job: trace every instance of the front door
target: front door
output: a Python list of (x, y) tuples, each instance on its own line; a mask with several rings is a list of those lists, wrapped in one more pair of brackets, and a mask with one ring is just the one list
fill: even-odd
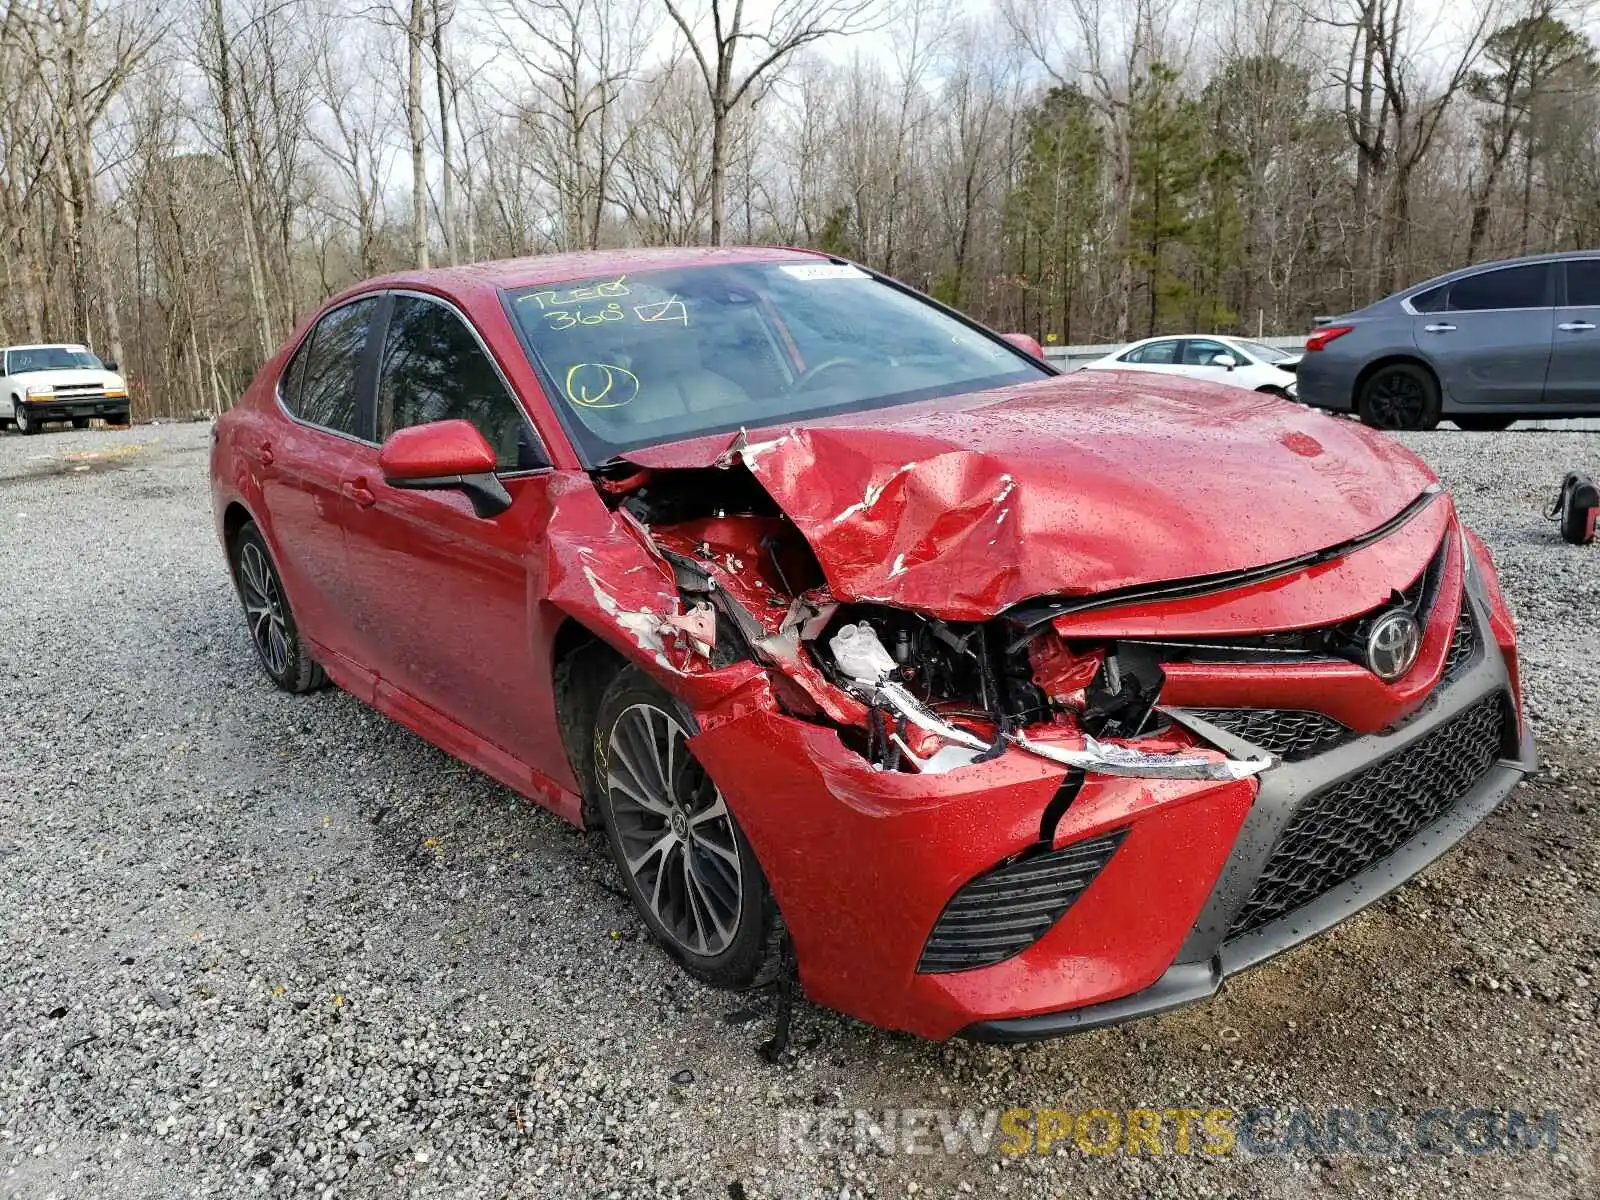
[(375, 449), (349, 481), (364, 499), (347, 523), (348, 556), (353, 583), (362, 593), (357, 622), (363, 660), (377, 672), (381, 687), (395, 688), (550, 777), (561, 778), (566, 770), (564, 752), (549, 714), (533, 698), (548, 692), (548, 669), (536, 651), (549, 640), (538, 626), (542, 611), (529, 585), (543, 556), (552, 477), (534, 433), (488, 352), (459, 315), (435, 298), (396, 293), (378, 369), (377, 403), (380, 440), (401, 428), (454, 418), (470, 420), (496, 450), (500, 475), (514, 503), (493, 519), (478, 518), (459, 492), (394, 489), (383, 483)]
[(1586, 408), (1600, 411), (1600, 258), (1570, 260), (1565, 263), (1565, 303), (1555, 311), (1553, 349), (1545, 396), (1546, 403), (1553, 408)]

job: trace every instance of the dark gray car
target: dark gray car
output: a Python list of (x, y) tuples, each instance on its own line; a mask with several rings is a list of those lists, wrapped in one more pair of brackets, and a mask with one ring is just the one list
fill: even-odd
[(1419, 284), (1353, 313), (1326, 321), (1309, 339), (1297, 372), (1300, 402), (1338, 412), (1355, 412), (1365, 424), (1384, 429), (1430, 429), (1443, 418), (1470, 430), (1501, 430), (1519, 418), (1600, 416), (1600, 250), (1529, 257), (1471, 267)]

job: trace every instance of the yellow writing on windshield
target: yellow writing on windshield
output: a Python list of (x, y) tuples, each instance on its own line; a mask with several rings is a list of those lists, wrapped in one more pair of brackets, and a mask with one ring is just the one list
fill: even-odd
[(595, 325), (624, 319), (625, 314), (619, 305), (614, 302), (605, 305), (603, 309), (586, 311), (582, 309), (555, 309), (543, 311), (543, 315), (550, 321), (550, 328), (554, 330), (565, 330), (580, 325)]
[(533, 301), (543, 310), (566, 307), (588, 301), (626, 296), (631, 294), (624, 275), (613, 280), (579, 286), (561, 290), (540, 291), (521, 298), (520, 302)]
[(630, 370), (613, 364), (599, 363), (578, 363), (569, 368), (564, 383), (565, 394), (572, 404), (586, 408), (615, 408), (624, 406), (637, 396), (640, 389), (640, 380)]

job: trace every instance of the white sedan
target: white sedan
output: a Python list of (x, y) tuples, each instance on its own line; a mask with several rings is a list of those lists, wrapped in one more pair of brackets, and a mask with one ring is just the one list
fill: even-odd
[(1212, 335), (1155, 337), (1136, 342), (1100, 359), (1083, 364), (1084, 370), (1127, 370), (1180, 375), (1293, 398), (1296, 393), (1294, 368), (1301, 355), (1242, 339)]

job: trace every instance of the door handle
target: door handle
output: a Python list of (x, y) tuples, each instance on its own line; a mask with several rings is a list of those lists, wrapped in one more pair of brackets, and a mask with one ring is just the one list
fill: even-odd
[(1585, 321), (1572, 321), (1563, 323), (1558, 326), (1560, 330), (1569, 332), (1586, 331), (1591, 331), (1596, 328), (1595, 324)]
[(1456, 331), (1456, 325), (1445, 323), (1433, 323), (1425, 326), (1424, 328), (1426, 332), (1435, 333)]
[(359, 478), (354, 480), (346, 480), (341, 483), (341, 490), (344, 496), (363, 508), (370, 507), (376, 503), (376, 496), (368, 489), (365, 478)]
[(258, 450), (258, 458), (262, 465), (273, 465), (275, 458), (270, 442), (262, 443)]

